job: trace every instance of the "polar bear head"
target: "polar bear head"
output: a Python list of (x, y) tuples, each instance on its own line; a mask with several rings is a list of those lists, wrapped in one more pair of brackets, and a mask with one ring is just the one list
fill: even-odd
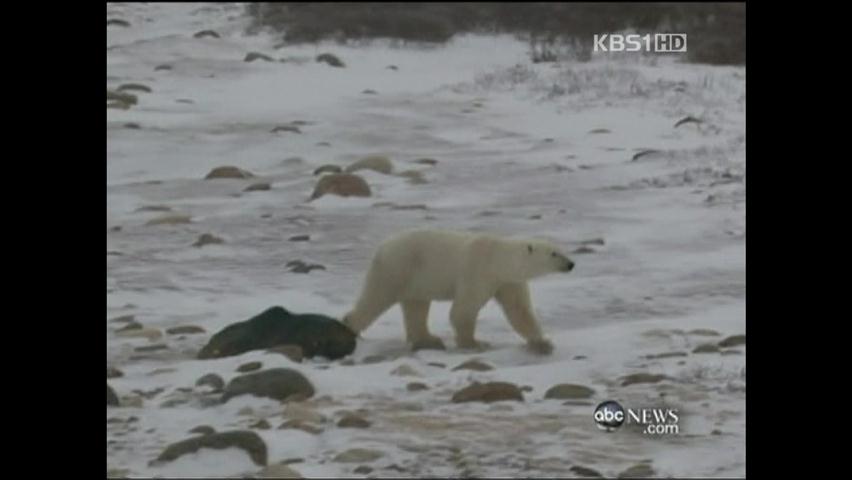
[(519, 280), (528, 280), (552, 273), (563, 272), (570, 272), (574, 266), (574, 262), (558, 247), (550, 241), (538, 239), (524, 239), (512, 242), (511, 249), (513, 276)]

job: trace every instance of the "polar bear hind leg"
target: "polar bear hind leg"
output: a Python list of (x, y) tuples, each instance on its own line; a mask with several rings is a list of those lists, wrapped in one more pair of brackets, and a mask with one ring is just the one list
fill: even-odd
[(440, 338), (430, 334), (428, 327), (428, 317), (430, 301), (426, 300), (405, 300), (401, 302), (407, 341), (411, 344), (413, 350), (430, 349), (445, 350), (444, 342)]

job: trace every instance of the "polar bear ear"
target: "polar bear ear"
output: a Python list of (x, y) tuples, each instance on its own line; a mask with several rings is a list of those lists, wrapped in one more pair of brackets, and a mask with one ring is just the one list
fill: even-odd
[(533, 246), (530, 244), (527, 245), (528, 249), (528, 251), (531, 255), (533, 252)]

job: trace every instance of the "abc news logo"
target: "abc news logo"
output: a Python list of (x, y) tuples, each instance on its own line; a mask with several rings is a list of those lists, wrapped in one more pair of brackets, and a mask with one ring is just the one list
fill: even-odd
[(594, 415), (595, 422), (599, 428), (608, 432), (614, 431), (621, 427), (625, 422), (643, 427), (643, 432), (651, 434), (679, 433), (678, 423), (679, 419), (677, 410), (668, 408), (664, 409), (656, 408), (629, 409), (625, 410), (617, 401), (605, 401), (596, 408)]
[(687, 34), (647, 34), (643, 36), (636, 34), (620, 35), (622, 34), (605, 34), (601, 35), (594, 35), (594, 52), (636, 52), (641, 51), (663, 53), (682, 53), (687, 51)]

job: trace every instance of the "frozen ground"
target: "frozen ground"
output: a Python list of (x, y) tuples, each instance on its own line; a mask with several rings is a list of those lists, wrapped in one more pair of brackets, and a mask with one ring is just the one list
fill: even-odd
[[(659, 476), (739, 476), (745, 473), (745, 354), (691, 353), (696, 346), (745, 332), (745, 69), (679, 64), (672, 59), (598, 59), (587, 64), (530, 64), (525, 45), (507, 37), (463, 37), (442, 48), (319, 45), (278, 48), (272, 35), (245, 36), (243, 6), (223, 4), (109, 4), (107, 17), (128, 20), (130, 27), (107, 26), (107, 87), (139, 82), (152, 88), (129, 110), (107, 109), (107, 363), (125, 375), (108, 380), (126, 406), (107, 409), (107, 467), (113, 474), (135, 476), (239, 476), (260, 470), (241, 450), (203, 451), (165, 465), (148, 464), (169, 444), (187, 438), (190, 428), (243, 429), (265, 418), (273, 429), (256, 431), (268, 445), (270, 463), (298, 459), (289, 465), (306, 477), (357, 476), (355, 467), (369, 465), (373, 476), (575, 476), (578, 465), (612, 477), (641, 462)], [(533, 299), (542, 325), (557, 346), (553, 356), (528, 354), (492, 302), (481, 312), (477, 335), (493, 347), (477, 355), (456, 350), (409, 353), (404, 346), (401, 312), (395, 307), (364, 333), (351, 364), (316, 359), (299, 364), (261, 351), (215, 361), (193, 359), (211, 333), (274, 305), (337, 316), (351, 308), (375, 245), (398, 230), (420, 225), (546, 236), (574, 251), (584, 239), (605, 239), (589, 253), (574, 255), (575, 271), (532, 282)], [(278, 429), (286, 407), (270, 400), (239, 398), (217, 407), (179, 401), (206, 372), (233, 379), (237, 366), (253, 361), (300, 370), (315, 384), (318, 394), (302, 406), (327, 417), (320, 434)], [(344, 165), (367, 154), (387, 154), (399, 170), (421, 170), (427, 183), (415, 186), (401, 177), (365, 172), (374, 196), (367, 199), (325, 197), (309, 203), (318, 165)], [(611, 399), (628, 406), (672, 406), (681, 412), (680, 435), (665, 437), (598, 430), (592, 419), (594, 404)], [(473, 381), (501, 380), (529, 387), (523, 403), (452, 404), (451, 393)], [(158, 332), (180, 325), (200, 325), (208, 334), (147, 338), (121, 336), (114, 318), (125, 315)], [(596, 390), (588, 405), (568, 405), (542, 396), (557, 383), (579, 383)], [(212, 168), (231, 164), (259, 175), (260, 179), (202, 181)], [(435, 303), (430, 314), (432, 330), (452, 345), (447, 303)], [(377, 449), (382, 457), (360, 463), (334, 462), (336, 454), (354, 447)], [(368, 429), (340, 429), (333, 424), (342, 411), (356, 411), (373, 423)], [(669, 381), (621, 386), (622, 376), (641, 372), (668, 374)], [(297, 258), (327, 267), (304, 274), (289, 273), (284, 264)], [(192, 216), (186, 225), (145, 225), (149, 220), (174, 213)], [(450, 369), (473, 357), (496, 367), (484, 373)], [(311, 59), (324, 51), (340, 56), (347, 68), (333, 68)], [(203, 232), (220, 236), (226, 243), (195, 248), (192, 244)], [(296, 120), (307, 121), (300, 133), (269, 131)], [(253, 50), (288, 62), (242, 61)], [(256, 181), (270, 182), (270, 191), (241, 192)], [(194, 32), (213, 28), (222, 38), (193, 38)], [(687, 355), (649, 360), (646, 355), (684, 351)], [(403, 364), (414, 369), (416, 377), (390, 373)], [(428, 391), (408, 392), (411, 380), (428, 384)], [(425, 205), (426, 209), (394, 209), (382, 204)], [(136, 348), (160, 344), (166, 349), (140, 353)], [(691, 334), (694, 329), (713, 329), (719, 336)], [(439, 161), (434, 167), (413, 162), (426, 157)], [(704, 121), (674, 126), (687, 115)], [(299, 234), (311, 235), (308, 242), (286, 241)], [(165, 205), (170, 212), (140, 210)], [(632, 158), (647, 148), (658, 152)]]

